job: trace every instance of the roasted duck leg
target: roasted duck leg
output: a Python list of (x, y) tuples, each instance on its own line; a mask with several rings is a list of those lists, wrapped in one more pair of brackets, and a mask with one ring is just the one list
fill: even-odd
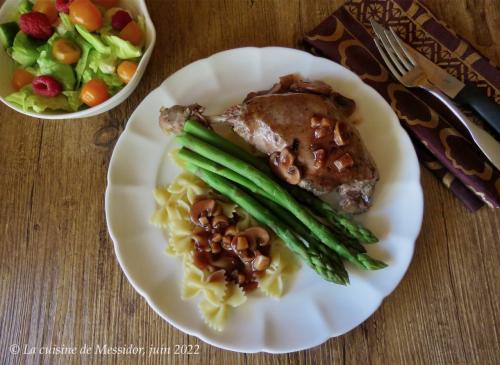
[(304, 80), (295, 75), (285, 75), (271, 89), (248, 94), (241, 104), (234, 105), (218, 116), (203, 116), (203, 107), (196, 104), (188, 106), (174, 106), (170, 108), (161, 108), (160, 125), (165, 132), (174, 133), (181, 130), (186, 119), (193, 118), (208, 124), (224, 122), (229, 123), (235, 132), (259, 151), (268, 155), (270, 165), (277, 176), (289, 183), (298, 185), (319, 195), (335, 191), (340, 195), (339, 203), (342, 209), (351, 213), (359, 213), (365, 211), (371, 204), (374, 187), (379, 177), (378, 172), (373, 159), (364, 145), (358, 132), (352, 121), (356, 108), (354, 101), (335, 92), (325, 82)]

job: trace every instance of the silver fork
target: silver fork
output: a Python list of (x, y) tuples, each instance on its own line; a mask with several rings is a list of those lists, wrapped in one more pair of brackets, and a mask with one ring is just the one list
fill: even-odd
[(430, 82), (426, 74), (392, 28), (386, 29), (372, 20), (371, 23), (377, 37), (374, 40), (375, 44), (388, 68), (395, 77), (405, 86), (410, 88), (417, 87), (424, 89), (432, 94), (445, 104), (462, 123), (465, 127), (476, 144), (496, 168), (500, 170), (500, 144), (489, 134), (481, 128), (472, 123), (449, 98)]

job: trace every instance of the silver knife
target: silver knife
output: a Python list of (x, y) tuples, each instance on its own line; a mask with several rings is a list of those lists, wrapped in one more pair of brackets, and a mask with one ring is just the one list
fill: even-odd
[[(420, 87), (431, 93), (446, 105), (465, 126), (475, 143), (496, 168), (500, 170), (500, 144), (489, 134), (484, 130), (470, 121), (450, 99), (459, 97), (463, 91), (471, 89), (432, 62), (399, 39), (393, 30), (389, 31), (379, 24), (372, 20), (371, 24), (377, 36), (375, 43), (388, 67), (396, 78), (407, 87)], [(487, 99), (488, 107), (482, 109), (490, 111), (489, 116), (494, 116), (496, 122), (500, 123), (500, 107)], [(497, 112), (499, 116), (495, 117)]]
[(411, 47), (405, 44), (410, 52), (416, 60), (419, 65), (423, 70), (429, 80), (438, 88), (450, 98), (456, 102), (469, 107), (476, 111), (482, 118), (487, 123), (500, 135), (500, 106), (486, 96), (475, 86), (465, 84), (452, 75), (451, 75)]

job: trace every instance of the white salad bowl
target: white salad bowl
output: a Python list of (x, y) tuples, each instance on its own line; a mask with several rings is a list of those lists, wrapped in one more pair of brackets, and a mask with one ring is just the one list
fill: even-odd
[[(136, 73), (130, 82), (123, 87), (120, 91), (106, 101), (94, 107), (74, 112), (69, 112), (49, 111), (42, 113), (38, 113), (24, 110), (20, 107), (5, 100), (8, 95), (15, 91), (11, 85), (11, 78), (15, 67), (15, 63), (7, 54), (6, 50), (0, 46), (0, 100), (11, 108), (23, 114), (38, 118), (49, 119), (73, 119), (91, 117), (107, 111), (115, 107), (124, 101), (132, 93), (139, 83), (145, 71), (153, 50), (156, 39), (156, 32), (148, 11), (145, 0), (121, 0), (118, 5), (131, 11), (135, 16), (140, 15), (144, 16), (146, 30), (144, 51), (139, 63)], [(0, 10), (0, 24), (7, 22), (12, 20), (17, 7), (21, 0), (6, 0)]]

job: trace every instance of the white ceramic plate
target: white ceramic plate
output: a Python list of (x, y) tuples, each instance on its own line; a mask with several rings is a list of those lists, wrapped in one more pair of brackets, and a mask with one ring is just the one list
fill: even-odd
[[(154, 310), (175, 327), (210, 344), (233, 351), (283, 353), (309, 348), (320, 344), (331, 337), (342, 335), (366, 320), (379, 306), (384, 298), (393, 291), (404, 275), (412, 258), (414, 243), (420, 229), (423, 211), (423, 201), (419, 175), (419, 167), (413, 146), (390, 107), (374, 90), (363, 83), (354, 73), (335, 63), (298, 50), (274, 48), (244, 48), (225, 51), (186, 66), (168, 78), (141, 103), (131, 117), (116, 146), (110, 163), (106, 196), (106, 217), (118, 260), (131, 284), (147, 301)], [(164, 252), (167, 242), (161, 231), (149, 225), (148, 221), (155, 209), (152, 191), (156, 185), (169, 184), (179, 171), (168, 156), (168, 152), (176, 146), (172, 137), (164, 135), (158, 126), (159, 107), (198, 102), (207, 107), (207, 113), (217, 113), (242, 100), (248, 92), (268, 88), (281, 76), (290, 73), (299, 73), (303, 76), (328, 82), (338, 91), (356, 101), (363, 120), (359, 129), (379, 168), (381, 178), (376, 188), (373, 208), (358, 218), (380, 237), (380, 244), (367, 246), (368, 252), (390, 264), (387, 269), (376, 271), (363, 271), (349, 266), (351, 285), (344, 287), (325, 282), (304, 264), (284, 298), (277, 300), (251, 294), (245, 305), (234, 310), (223, 332), (216, 332), (208, 328), (198, 314), (197, 301), (182, 301), (180, 297), (182, 270), (180, 260), (167, 256)]]
[[(138, 85), (145, 71), (153, 50), (156, 38), (156, 33), (154, 25), (149, 15), (145, 0), (120, 0), (118, 4), (119, 6), (131, 11), (134, 15), (140, 15), (144, 16), (146, 29), (144, 51), (135, 74), (131, 81), (118, 92), (106, 101), (94, 107), (85, 109), (75, 112), (48, 111), (41, 113), (37, 113), (33, 111), (26, 111), (14, 104), (6, 101), (5, 98), (11, 93), (15, 91), (11, 85), (11, 80), (15, 65), (14, 61), (8, 56), (4, 48), (0, 46), (0, 82), (0, 101), (20, 113), (33, 117), (47, 119), (73, 119), (91, 117), (105, 112), (115, 107), (120, 104), (128, 98)], [(14, 15), (17, 7), (21, 0), (6, 0), (0, 9), (0, 24), (14, 19)]]

